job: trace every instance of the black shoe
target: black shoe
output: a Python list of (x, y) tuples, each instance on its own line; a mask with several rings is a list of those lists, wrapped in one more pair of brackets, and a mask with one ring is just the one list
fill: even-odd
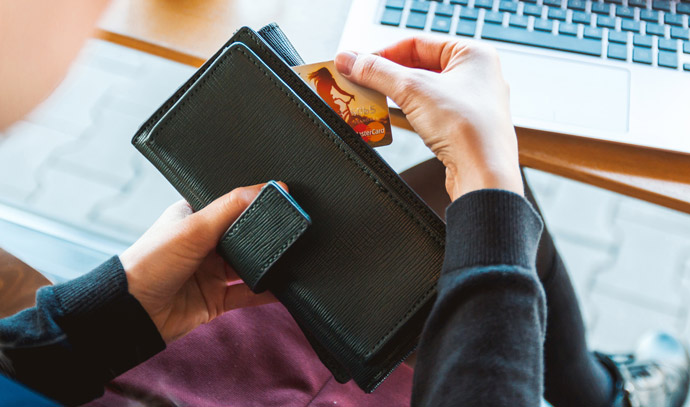
[(641, 340), (635, 353), (626, 355), (608, 355), (596, 353), (601, 363), (609, 369), (613, 376), (616, 393), (612, 407), (681, 407), (686, 400), (690, 378), (690, 359), (686, 348), (673, 336), (663, 333), (655, 333), (646, 336)]

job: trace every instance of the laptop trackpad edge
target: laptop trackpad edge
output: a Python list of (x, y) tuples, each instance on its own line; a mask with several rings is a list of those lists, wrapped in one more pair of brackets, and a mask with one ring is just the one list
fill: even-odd
[(568, 125), (610, 132), (628, 132), (629, 116), (630, 73), (627, 69), (592, 64), (553, 57), (506, 50), (499, 50), (504, 75), (511, 88), (511, 107), (514, 118), (523, 118), (561, 125)]

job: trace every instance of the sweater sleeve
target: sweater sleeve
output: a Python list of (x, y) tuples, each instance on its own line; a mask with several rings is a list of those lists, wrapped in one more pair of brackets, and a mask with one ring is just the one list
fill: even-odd
[(86, 275), (62, 284), (42, 288), (37, 292), (36, 306), (0, 320), (0, 372), (59, 402), (69, 405), (81, 404), (103, 394), (105, 383), (164, 349), (165, 345), (154, 324), (138, 301), (129, 293), (125, 274), (118, 257), (114, 257)]
[(543, 389), (543, 344), (545, 332), (545, 296), (535, 270), (536, 252), (543, 225), (537, 213), (522, 196), (502, 190), (481, 190), (464, 195), (447, 208), (447, 236), (445, 260), (438, 286), (438, 295), (421, 337), (414, 377), (412, 406), (539, 406)]

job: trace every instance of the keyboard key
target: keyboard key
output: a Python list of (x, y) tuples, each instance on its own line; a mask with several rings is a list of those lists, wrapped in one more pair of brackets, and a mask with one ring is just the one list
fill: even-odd
[(639, 21), (636, 21), (627, 19), (623, 19), (622, 21), (621, 19), (621, 29), (625, 31), (629, 31), (639, 33), (641, 30), (641, 25)]
[(568, 0), (567, 7), (574, 10), (580, 11), (584, 11), (586, 8), (586, 2), (583, 0)]
[(551, 32), (553, 29), (553, 22), (549, 20), (543, 19), (535, 19), (534, 26), (534, 30), (539, 31), (547, 32)]
[(387, 6), (384, 10), (381, 20), (381, 24), (388, 25), (397, 26), (401, 23), (402, 15), (402, 10), (389, 8)]
[(626, 32), (622, 32), (614, 31), (610, 30), (612, 31), (609, 31), (609, 42), (612, 43), (627, 44), (627, 42), (628, 36)]
[(660, 50), (671, 51), (675, 53), (677, 50), (677, 41), (675, 40), (660, 38), (658, 43), (658, 47)]
[(602, 27), (611, 28), (615, 28), (615, 18), (613, 18), (608, 16), (600, 15), (598, 16), (597, 17), (597, 26)]
[(561, 0), (544, 0), (543, 3), (544, 5), (553, 7), (558, 8), (562, 7), (561, 6)]
[(616, 16), (617, 16), (630, 19), (634, 18), (634, 9), (630, 7), (622, 6), (617, 6), (616, 9)]
[(625, 45), (610, 43), (608, 46), (608, 58), (611, 58), (621, 60), (627, 60), (627, 46)]
[(602, 3), (596, 2), (592, 2), (591, 9), (592, 12), (598, 14), (609, 15), (611, 7), (609, 4)]
[(479, 11), (477, 9), (471, 8), (463, 7), (460, 12), (460, 17), (461, 19), (472, 20), (477, 20), (478, 18)]
[(484, 17), (484, 21), (487, 23), (500, 24), (498, 25), (502, 24), (503, 20), (504, 13), (499, 12), (487, 11), (486, 12)]
[(655, 38), (651, 36), (647, 36), (639, 34), (635, 34), (633, 37), (633, 45), (642, 47), (651, 48), (652, 46), (653, 38)]
[(690, 3), (677, 3), (676, 6), (676, 13), (681, 14), (690, 14)]
[(667, 11), (667, 12), (671, 10), (670, 1), (671, 0), (653, 0), (652, 4), (652, 8), (655, 10)]
[(683, 69), (686, 71), (690, 71), (690, 63), (686, 63), (683, 65)]
[(676, 52), (660, 51), (658, 53), (658, 65), (664, 67), (676, 69), (678, 65), (678, 60)]
[(683, 26), (683, 16), (681, 15), (669, 13), (665, 13), (664, 20), (665, 23), (671, 25), (681, 27)]
[(518, 4), (516, 1), (512, 1), (504, 0), (500, 2), (499, 7), (499, 11), (505, 12), (516, 13)]
[(456, 30), (457, 35), (471, 36), (470, 37), (474, 36), (476, 28), (476, 23), (473, 21), (468, 20), (464, 20), (460, 19), (458, 23)]
[(640, 19), (649, 22), (653, 22), (655, 23), (659, 21), (659, 15), (660, 15), (658, 11), (650, 10), (646, 10), (646, 9), (640, 11)]
[(522, 1), (524, 3), (531, 3), (536, 4), (537, 2), (537, 0), (519, 0)]
[(584, 12), (579, 11), (575, 11), (572, 15), (572, 21), (575, 23), (589, 25), (591, 21), (591, 14)]
[(388, 0), (386, 3), (386, 8), (400, 9), (401, 10), (403, 9), (405, 4), (405, 0)]
[(684, 42), (683, 47), (683, 52), (687, 54), (690, 54), (690, 42)]
[(526, 4), (524, 7), (523, 11), (523, 15), (533, 16), (537, 17), (541, 17), (543, 8), (544, 7), (530, 4)]
[(451, 17), (445, 16), (436, 15), (432, 21), (431, 31), (447, 33), (450, 31), (451, 21)]
[(671, 38), (675, 39), (688, 40), (689, 38), (689, 34), (690, 34), (689, 30), (684, 28), (678, 27), (671, 27), (670, 33), (671, 37)]
[(555, 20), (566, 21), (567, 11), (563, 9), (554, 8), (550, 8), (547, 15), (549, 19)]
[(665, 32), (665, 27), (662, 25), (654, 23), (648, 23), (646, 26), (646, 33), (663, 37)]
[(414, 12), (410, 12), (406, 23), (406, 27), (411, 28), (420, 29), (424, 29), (426, 22), (427, 14), (425, 13)]
[(455, 6), (448, 4), (439, 3), (438, 5), (437, 3), (436, 12), (435, 10), (436, 15), (446, 16), (450, 17), (453, 15)]
[(577, 36), (578, 28), (579, 27), (575, 24), (569, 23), (561, 23), (559, 26), (559, 33), (562, 34), (566, 35)]
[(605, 0), (606, 3), (610, 3), (622, 5), (623, 4), (623, 0)]
[(514, 15), (510, 15), (509, 21), (509, 25), (515, 27), (523, 28), (527, 28), (529, 17), (525, 16), (521, 16), (513, 14)]
[(634, 47), (633, 50), (633, 62), (647, 64), (652, 65), (652, 50), (648, 48)]
[(426, 1), (419, 1), (415, 0), (417, 1), (413, 1), (410, 7), (410, 10), (416, 12), (424, 13), (428, 12), (430, 4), (430, 2)]
[(469, 2), (469, 0), (450, 0), (451, 5), (452, 4), (456, 4), (460, 5), (467, 6)]
[(508, 27), (504, 27), (492, 24), (484, 25), (482, 33), (482, 38), (547, 48), (596, 56), (601, 56), (602, 48), (600, 41), (589, 39), (580, 39), (576, 37), (568, 36), (558, 36), (547, 33), (534, 31), (531, 32), (517, 28)]
[(632, 7), (645, 8), (646, 8), (647, 1), (645, 0), (628, 0), (628, 5)]
[(588, 26), (584, 28), (583, 36), (586, 38), (595, 39), (601, 40), (603, 36), (603, 31), (601, 28)]
[(476, 0), (475, 3), (475, 7), (478, 8), (491, 9), (493, 6), (493, 0)]

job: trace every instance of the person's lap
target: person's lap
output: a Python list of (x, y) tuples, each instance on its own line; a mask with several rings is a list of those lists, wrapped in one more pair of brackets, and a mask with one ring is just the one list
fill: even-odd
[[(366, 394), (353, 383), (339, 384), (321, 363), (297, 325), (281, 303), (262, 306), (231, 311), (210, 323), (200, 327), (183, 338), (169, 345), (167, 349), (141, 365), (120, 376), (109, 385), (105, 395), (88, 406), (122, 405), (131, 400), (144, 400), (144, 405), (265, 406), (401, 406), (410, 404), (413, 370), (404, 363), (372, 394)], [(432, 159), (403, 172), (401, 176), (440, 217), (445, 218), (445, 208), (450, 202), (445, 189), (445, 169), (439, 161)], [(576, 302), (566, 312), (575, 312), (574, 318), (581, 318)], [(551, 246), (548, 257), (557, 254)]]

